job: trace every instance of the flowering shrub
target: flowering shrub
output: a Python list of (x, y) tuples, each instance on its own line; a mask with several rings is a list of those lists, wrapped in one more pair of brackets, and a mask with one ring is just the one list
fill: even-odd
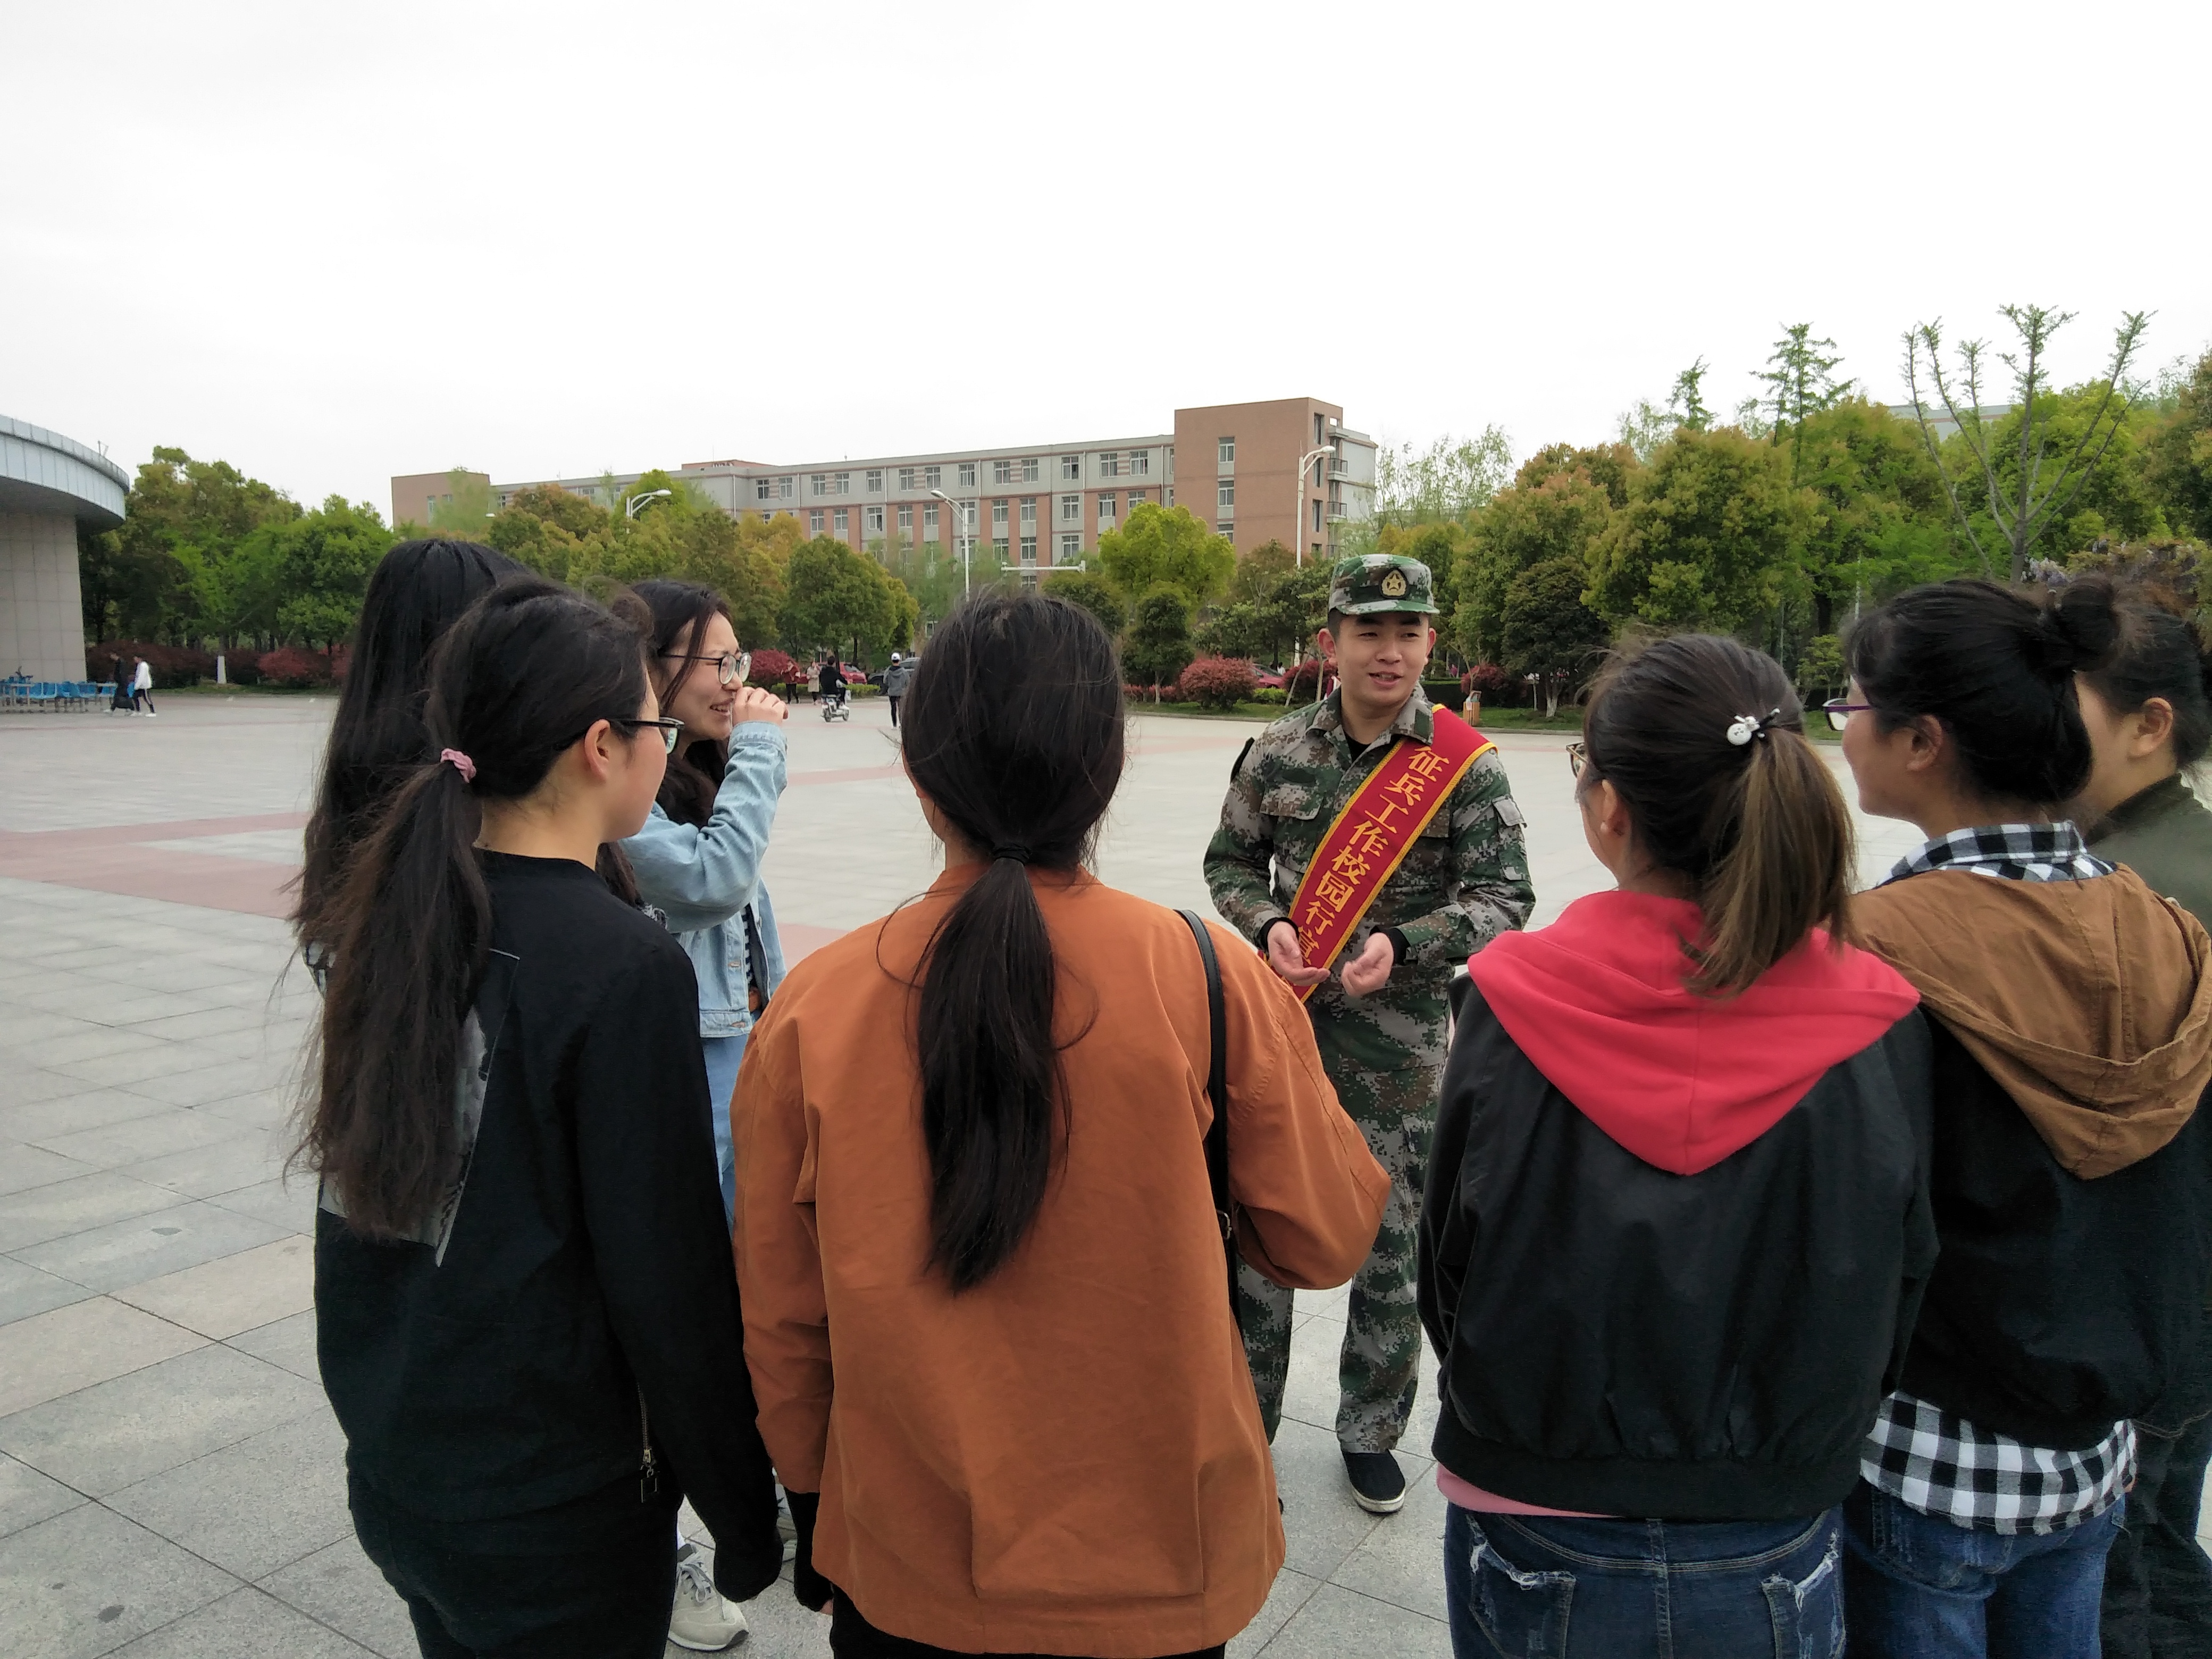
[(333, 666), (330, 659), (318, 653), (306, 652), (292, 647), (284, 647), (261, 655), (258, 665), (260, 678), (266, 684), (295, 690), (328, 686), (333, 680)]
[(1308, 659), (1299, 664), (1286, 675), (1285, 687), (1287, 703), (1297, 706), (1319, 701), (1319, 679), (1322, 665), (1318, 659)]
[(797, 684), (804, 678), (799, 666), (785, 653), (774, 647), (763, 647), (752, 651), (748, 683), (766, 689), (787, 689)]
[(1487, 702), (1501, 702), (1520, 688), (1518, 677), (1497, 665), (1486, 662), (1475, 665), (1460, 676), (1460, 685), (1462, 694), (1479, 696)]
[(1175, 694), (1178, 700), (1196, 702), (1203, 708), (1226, 711), (1249, 697), (1255, 687), (1256, 672), (1249, 659), (1210, 656), (1196, 659), (1185, 667), (1179, 678)]

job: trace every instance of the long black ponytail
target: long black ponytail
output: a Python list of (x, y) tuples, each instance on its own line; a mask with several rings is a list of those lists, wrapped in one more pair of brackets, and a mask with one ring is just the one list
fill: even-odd
[(455, 1098), (465, 1019), (486, 963), (491, 924), (490, 901), (475, 848), (483, 799), (519, 800), (538, 788), (558, 757), (599, 720), (635, 718), (648, 689), (637, 627), (556, 583), (528, 577), (507, 580), (473, 605), (441, 638), (431, 659), (425, 724), (432, 752), (448, 748), (468, 757), (473, 780), (455, 764), (433, 759), (414, 768), (348, 868), (328, 915), (333, 948), (322, 1024), (318, 1087), (307, 1104), (297, 1158), (331, 1185), (349, 1225), (368, 1237), (403, 1237), (430, 1213), (456, 1171), (459, 1152)]
[(942, 1267), (956, 1293), (986, 1281), (1017, 1249), (1037, 1215), (1053, 1164), (1057, 1117), (1066, 1110), (1064, 1078), (1052, 1028), (1057, 981), (1051, 942), (1028, 870), (1073, 871), (1083, 862), (1118, 784), (1123, 764), (1125, 712), (1116, 653), (1098, 622), (1079, 606), (1051, 597), (988, 592), (962, 604), (933, 633), (902, 711), (907, 771), (960, 836), (990, 860), (938, 927), (923, 958), (917, 1016), (925, 1137), (932, 1170), (932, 1266)]

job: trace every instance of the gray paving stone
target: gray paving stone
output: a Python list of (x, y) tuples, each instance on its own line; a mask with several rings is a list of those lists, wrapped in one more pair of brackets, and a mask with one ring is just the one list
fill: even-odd
[[(343, 1539), (260, 1581), (260, 1589), (387, 1659), (418, 1659), (419, 1650), (406, 1607), (349, 1533)], [(783, 1659), (782, 1650), (762, 1650), (772, 1653)]]
[(290, 1117), (295, 1102), (295, 1091), (288, 1087), (272, 1087), (224, 1096), (200, 1103), (191, 1109), (204, 1115), (219, 1116), (245, 1127), (274, 1129), (282, 1127)]
[(121, 1659), (368, 1659), (370, 1651), (255, 1588), (246, 1586), (118, 1650)]
[(278, 1367), (221, 1345), (210, 1345), (0, 1419), (0, 1449), (94, 1497), (100, 1497), (323, 1407), (320, 1386)]
[(81, 1493), (13, 1459), (0, 1455), (0, 1538), (88, 1502)]
[(108, 1170), (51, 1183), (0, 1198), (0, 1250), (16, 1252), (119, 1221), (178, 1206), (177, 1194)]
[(148, 1116), (163, 1110), (167, 1103), (126, 1090), (92, 1088), (82, 1079), (46, 1073), (56, 1084), (67, 1085), (44, 1097), (0, 1109), (0, 1137), (27, 1143), (94, 1127)]
[(347, 1506), (344, 1437), (327, 1407), (106, 1495), (107, 1506), (243, 1578), (257, 1580), (352, 1534)]
[(286, 1235), (264, 1245), (223, 1256), (114, 1291), (116, 1299), (212, 1339), (222, 1340), (311, 1309), (313, 1303), (312, 1243), (306, 1237)]
[[(167, 1046), (158, 1039), (136, 1036), (87, 1023), (82, 1030), (21, 1045), (15, 1051), (27, 1062), (50, 1069), (63, 1070), (69, 1063), (134, 1054), (167, 1054)], [(27, 994), (21, 1001), (31, 1006), (39, 1006), (41, 997), (51, 1000), (61, 993), (51, 991)]]
[(1284, 1504), (1287, 1552), (1285, 1565), (1316, 1579), (1327, 1580), (1376, 1525), (1377, 1520), (1352, 1500), (1334, 1431), (1286, 1418), (1280, 1425), (1274, 1444), (1278, 1489)]
[(317, 1189), (311, 1177), (294, 1176), (270, 1180), (206, 1200), (215, 1206), (252, 1217), (288, 1231), (313, 1234)]
[(220, 1123), (225, 1132), (202, 1144), (122, 1166), (123, 1174), (188, 1197), (211, 1198), (255, 1185), (280, 1175), (282, 1152), (270, 1128), (240, 1124), (234, 1121), (195, 1112), (191, 1115), (202, 1124)]
[(161, 1319), (103, 1297), (90, 1297), (0, 1326), (0, 1419), (204, 1346), (207, 1340)]
[(1447, 1504), (1435, 1483), (1433, 1464), (1401, 1456), (1410, 1488), (1405, 1506), (1395, 1515), (1383, 1517), (1329, 1577), (1330, 1583), (1441, 1620), (1446, 1616), (1442, 1583), (1443, 1536)]
[(1246, 1659), (1261, 1652), (1320, 1586), (1319, 1582), (1286, 1568), (1279, 1572), (1266, 1602), (1245, 1630), (1227, 1644), (1230, 1659)]
[(191, 1070), (142, 1078), (131, 1085), (137, 1091), (176, 1106), (189, 1107), (266, 1090), (281, 1085), (289, 1066), (289, 1061), (223, 1060)]
[(0, 1196), (92, 1173), (94, 1167), (35, 1146), (10, 1141), (0, 1144)]
[[(176, 1074), (180, 1062), (175, 1043), (147, 1039), (148, 1047), (137, 1046), (140, 1040), (130, 1039), (131, 1046), (82, 1059), (51, 1062), (52, 1070), (83, 1079), (88, 1085), (122, 1087), (167, 1079)], [(136, 1091), (172, 1105), (189, 1105), (192, 1101), (172, 1099), (167, 1093), (141, 1088)], [(110, 1034), (117, 1039), (128, 1039), (129, 1033), (117, 1032)]]
[(281, 1229), (243, 1213), (195, 1201), (47, 1241), (14, 1253), (19, 1260), (100, 1291), (113, 1290), (271, 1242), (283, 1235)]
[(0, 1632), (5, 1632), (9, 1654), (40, 1659), (88, 1659), (107, 1653), (238, 1588), (232, 1577), (98, 1504), (84, 1504), (16, 1533), (0, 1551)]
[[(83, 1092), (82, 1085), (77, 1079), (63, 1078), (32, 1066), (27, 1060), (18, 1065), (11, 1054), (9, 1065), (0, 1068), (0, 1133), (13, 1133), (5, 1127), (12, 1110), (55, 1097)], [(0, 998), (8, 996), (7, 981), (0, 981)]]
[(88, 1288), (7, 1257), (0, 1256), (0, 1327), (33, 1315), (88, 1298), (96, 1293)]
[(1345, 1656), (1389, 1656), (1391, 1659), (1452, 1659), (1448, 1626), (1441, 1618), (1431, 1618), (1328, 1583), (1320, 1587), (1263, 1650), (1268, 1659), (1344, 1659)]
[(226, 1339), (228, 1345), (319, 1383), (320, 1376), (316, 1346), (316, 1316), (312, 1307), (307, 1310)]
[(171, 1108), (141, 1117), (44, 1138), (33, 1143), (45, 1150), (100, 1168), (116, 1168), (204, 1146), (234, 1136), (238, 1126), (222, 1119), (203, 1117), (191, 1111)]

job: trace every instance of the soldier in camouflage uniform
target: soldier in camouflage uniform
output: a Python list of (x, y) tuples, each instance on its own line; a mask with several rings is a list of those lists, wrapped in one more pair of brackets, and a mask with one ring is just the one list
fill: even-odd
[[(1452, 969), (1501, 931), (1520, 926), (1533, 904), (1520, 812), (1495, 749), (1473, 763), (1392, 876), (1307, 1004), (1327, 1073), (1394, 1184), (1374, 1248), (1352, 1284), (1340, 1360), (1337, 1433), (1358, 1501), (1380, 1513), (1400, 1507), (1404, 1485), (1391, 1452), (1404, 1431), (1416, 1393), (1422, 1340), (1415, 1299), (1416, 1241), (1446, 1038)], [(1410, 558), (1371, 554), (1341, 560), (1334, 569), (1325, 648), (1352, 672), (1354, 722), (1372, 728), (1395, 694), (1404, 699), (1382, 732), (1363, 745), (1346, 730), (1344, 684), (1322, 702), (1277, 720), (1241, 754), (1203, 866), (1215, 908), (1283, 969), (1282, 950), (1297, 951), (1288, 912), (1316, 848), (1365, 777), (1400, 739), (1429, 740), (1432, 708), (1418, 686), (1435, 607), (1429, 569)], [(1245, 1343), (1269, 1437), (1279, 1424), (1291, 1344), (1292, 1292), (1240, 1267)], [(1348, 994), (1344, 977), (1379, 933), (1392, 955), (1368, 954), (1363, 982), (1389, 961), (1388, 978), (1364, 995)], [(1381, 690), (1347, 659), (1374, 653), (1362, 623), (1384, 618)], [(1419, 635), (1390, 619), (1419, 617)], [(1268, 935), (1288, 930), (1272, 952)]]

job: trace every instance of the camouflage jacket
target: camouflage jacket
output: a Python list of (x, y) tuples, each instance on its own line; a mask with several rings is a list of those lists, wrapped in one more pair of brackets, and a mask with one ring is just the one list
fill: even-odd
[[(1349, 998), (1336, 978), (1317, 987), (1307, 1004), (1326, 1048), (1376, 1072), (1442, 1064), (1453, 968), (1498, 933), (1521, 925), (1533, 904), (1520, 812), (1498, 753), (1493, 749), (1474, 763), (1376, 900), (1337, 964), (1358, 953), (1377, 928), (1398, 928), (1407, 948), (1383, 989), (1365, 999)], [(1240, 756), (1203, 866), (1213, 905), (1248, 939), (1288, 911), (1310, 861), (1334, 819), (1375, 766), (1401, 736), (1425, 743), (1432, 732), (1431, 704), (1418, 690), (1387, 733), (1356, 754), (1341, 723), (1338, 696), (1275, 720)]]

